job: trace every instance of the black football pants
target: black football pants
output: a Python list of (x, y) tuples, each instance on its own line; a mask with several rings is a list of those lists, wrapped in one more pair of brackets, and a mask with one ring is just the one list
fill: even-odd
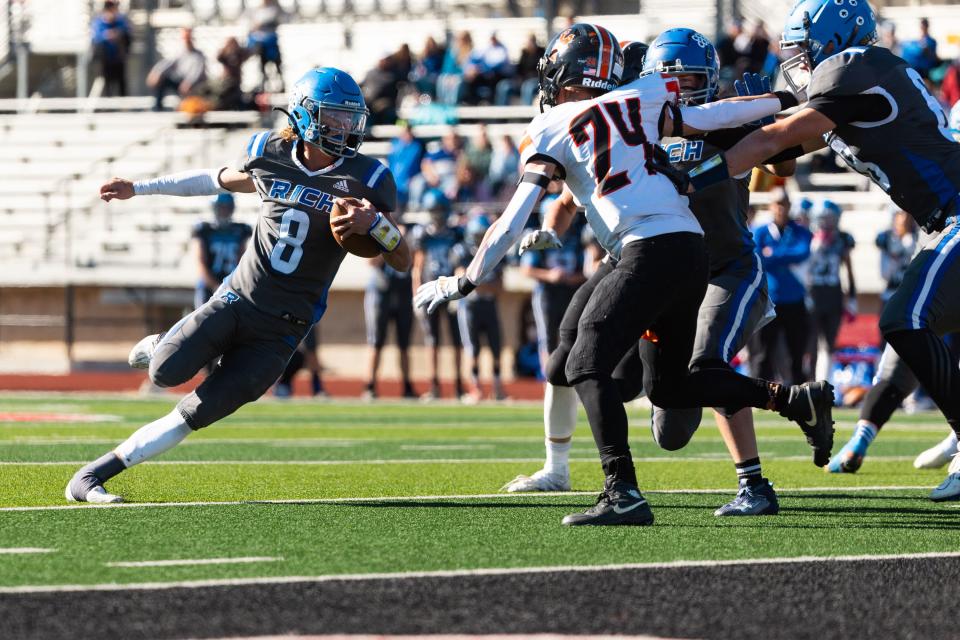
[[(585, 408), (606, 475), (636, 484), (636, 478), (629, 449), (627, 417), (618, 388), (611, 375), (625, 354), (639, 343), (644, 388), (652, 404), (665, 409), (722, 406), (738, 408), (746, 406), (767, 407), (770, 398), (767, 383), (742, 376), (727, 368), (702, 368), (692, 373), (688, 368), (693, 350), (699, 308), (708, 283), (708, 263), (706, 246), (702, 235), (688, 233), (672, 233), (630, 243), (621, 251), (621, 258), (612, 272), (600, 281), (588, 301), (579, 322), (577, 338), (566, 362), (565, 377), (574, 385)], [(655, 340), (640, 340), (648, 328), (655, 334)]]

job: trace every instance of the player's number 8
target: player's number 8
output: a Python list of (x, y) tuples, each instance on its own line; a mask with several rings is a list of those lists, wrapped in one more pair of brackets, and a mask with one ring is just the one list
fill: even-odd
[(296, 270), (303, 255), (303, 243), (307, 237), (310, 221), (308, 216), (305, 212), (291, 208), (283, 213), (277, 241), (271, 253), (270, 262), (273, 269), (284, 274), (290, 274)]

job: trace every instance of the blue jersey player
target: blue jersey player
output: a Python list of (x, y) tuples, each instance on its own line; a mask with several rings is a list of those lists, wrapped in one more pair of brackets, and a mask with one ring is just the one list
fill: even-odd
[[(827, 145), (854, 170), (870, 178), (927, 232), (901, 283), (883, 310), (879, 326), (889, 346), (878, 380), (867, 397), (857, 432), (832, 465), (856, 471), (878, 428), (919, 381), (926, 388), (956, 434), (960, 434), (960, 375), (941, 336), (960, 329), (960, 223), (960, 148), (950, 131), (948, 118), (915, 69), (887, 49), (876, 46), (877, 28), (874, 12), (866, 0), (798, 0), (788, 16), (780, 48), (787, 54), (796, 53), (783, 64), (784, 75), (800, 100), (807, 100), (795, 114), (752, 133), (723, 155), (714, 156), (689, 173), (695, 189), (745, 170), (762, 158), (799, 144), (807, 152)], [(944, 482), (931, 493), (932, 500), (960, 500), (960, 456), (955, 456)]]
[(136, 182), (114, 177), (101, 187), (101, 198), (107, 201), (151, 194), (206, 196), (228, 191), (258, 194), (263, 204), (251, 244), (236, 269), (205, 304), (164, 333), (142, 339), (129, 354), (132, 367), (148, 368), (151, 382), (165, 388), (188, 382), (209, 360), (221, 358), (214, 371), (194, 391), (185, 396), (169, 414), (141, 428), (119, 446), (79, 470), (65, 488), (67, 500), (103, 503), (123, 501), (120, 496), (106, 492), (104, 483), (131, 466), (160, 455), (196, 430), (210, 425), (263, 395), (282, 373), (294, 350), (325, 310), (328, 289), (346, 253), (331, 233), (330, 209), (336, 201), (346, 212), (331, 222), (339, 235), (368, 234), (381, 246), (385, 261), (397, 270), (410, 269), (411, 253), (388, 213), (396, 208), (396, 185), (386, 166), (359, 153), (368, 113), (359, 87), (349, 75), (334, 68), (316, 68), (306, 73), (293, 87), (288, 106), (289, 127), (280, 131), (264, 131), (251, 137), (237, 166), (182, 173)]
[(212, 203), (214, 217), (212, 221), (202, 221), (196, 224), (191, 235), (195, 242), (200, 275), (195, 292), (195, 309), (206, 302), (225, 279), (236, 267), (253, 232), (249, 225), (233, 220), (235, 201), (231, 193), (223, 193), (217, 195)]

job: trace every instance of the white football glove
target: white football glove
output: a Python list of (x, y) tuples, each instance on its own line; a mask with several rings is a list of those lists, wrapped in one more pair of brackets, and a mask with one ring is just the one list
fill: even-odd
[(416, 308), (426, 307), (426, 313), (431, 314), (441, 305), (447, 302), (463, 298), (465, 296), (459, 291), (458, 284), (458, 278), (450, 276), (443, 276), (435, 280), (422, 284), (417, 290), (414, 300)]
[(555, 231), (551, 229), (541, 229), (530, 232), (522, 238), (519, 249), (519, 255), (523, 255), (524, 251), (528, 251), (560, 248), (562, 244)]

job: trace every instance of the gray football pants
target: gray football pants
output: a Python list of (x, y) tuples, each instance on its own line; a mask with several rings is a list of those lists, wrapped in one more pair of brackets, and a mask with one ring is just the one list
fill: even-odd
[(308, 328), (265, 313), (231, 291), (221, 288), (211, 299), (171, 328), (156, 347), (149, 369), (150, 379), (159, 387), (171, 387), (188, 382), (208, 363), (219, 357), (220, 362), (201, 384), (178, 403), (177, 408), (189, 426), (195, 430), (208, 426), (229, 415), (245, 404), (259, 398), (276, 382)]

